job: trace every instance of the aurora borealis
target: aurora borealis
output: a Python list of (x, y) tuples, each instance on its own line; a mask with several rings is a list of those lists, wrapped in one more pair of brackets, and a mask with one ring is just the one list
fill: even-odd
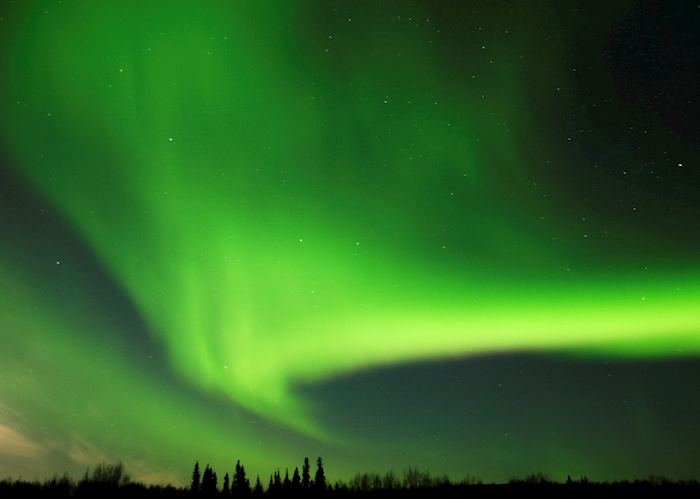
[(134, 477), (155, 482), (184, 482), (195, 458), (228, 469), (238, 458), (258, 474), (297, 463), (304, 455), (324, 455), (330, 478), (343, 478), (358, 470), (419, 466), (460, 478), (468, 474), (494, 481), (533, 471), (604, 479), (664, 474), (677, 478), (700, 477), (700, 471), (700, 251), (698, 66), (700, 10), (691, 2), (662, 6), (646, 3), (397, 1), (101, 2), (64, 0), (5, 3), (0, 9), (0, 345), (0, 475), (44, 476), (65, 470), (80, 472), (100, 459), (123, 460)]

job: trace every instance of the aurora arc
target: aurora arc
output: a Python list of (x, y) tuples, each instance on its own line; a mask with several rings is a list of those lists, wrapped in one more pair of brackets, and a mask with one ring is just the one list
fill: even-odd
[[(17, 12), (12, 49), (2, 57), (6, 96), (18, 96), (1, 118), (3, 144), (19, 172), (82, 236), (142, 314), (153, 337), (164, 344), (173, 367), (198, 388), (222, 392), (246, 408), (306, 433), (327, 438), (294, 387), (342, 373), (396, 362), (517, 350), (562, 350), (591, 355), (690, 355), (700, 351), (700, 275), (696, 268), (607, 274), (604, 265), (573, 276), (565, 269), (582, 254), (573, 243), (551, 244), (551, 226), (530, 224), (523, 211), (536, 212), (556, 221), (556, 208), (523, 186), (527, 174), (517, 140), (519, 123), (529, 122), (519, 85), (523, 69), (512, 51), (518, 38), (489, 44), (489, 56), (499, 60), (498, 68), (480, 75), (479, 85), (456, 98), (448, 83), (436, 86), (442, 71), (423, 42), (430, 37), (429, 26), (415, 30), (397, 28), (384, 40), (379, 30), (369, 32), (368, 46), (380, 47), (369, 53), (346, 51), (341, 62), (351, 69), (339, 74), (330, 64), (313, 73), (304, 61), (304, 44), (287, 29), (292, 22), (303, 24), (303, 11), (290, 3), (231, 6), (211, 2), (192, 12), (188, 2), (169, 2), (167, 11), (148, 5), (133, 9), (95, 3), (62, 6), (41, 17), (31, 9)], [(383, 68), (384, 46), (410, 54), (413, 61)], [(329, 41), (336, 58), (343, 49), (342, 39)], [(485, 88), (497, 96), (485, 102), (481, 92)]]

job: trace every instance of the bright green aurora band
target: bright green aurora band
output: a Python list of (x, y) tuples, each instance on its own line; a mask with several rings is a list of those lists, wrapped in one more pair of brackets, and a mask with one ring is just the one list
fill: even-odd
[[(144, 322), (144, 334), (163, 349), (169, 382), (131, 358), (127, 326), (106, 318), (80, 262), (57, 254), (52, 265), (75, 275), (69, 301), (47, 299), (37, 272), (19, 268), (10, 248), (0, 251), (3, 380), (0, 384), (0, 440), (20, 458), (0, 471), (30, 475), (88, 465), (98, 458), (123, 457), (151, 481), (182, 480), (195, 458), (225, 465), (237, 456), (262, 473), (307, 454), (334, 456), (337, 474), (353, 472), (362, 437), (344, 434), (319, 416), (317, 403), (298, 389), (363, 370), (400, 363), (519, 351), (619, 358), (693, 356), (700, 351), (700, 275), (696, 258), (674, 258), (656, 246), (645, 259), (645, 224), (635, 205), (620, 203), (632, 222), (593, 217), (573, 186), (547, 185), (548, 168), (588, 168), (591, 162), (571, 138), (564, 116), (576, 99), (571, 93), (543, 109), (528, 94), (573, 85), (566, 37), (545, 23), (546, 37), (526, 29), (549, 15), (522, 6), (475, 8), (473, 25), (462, 26), (461, 59), (447, 48), (449, 12), (435, 13), (422, 3), (222, 2), (39, 2), (3, 7), (1, 144), (8, 167), (81, 239)], [(375, 466), (391, 465), (398, 452), (377, 443)], [(505, 478), (494, 469), (484, 469), (483, 477)], [(448, 457), (427, 464), (439, 472)], [(621, 6), (608, 15), (616, 19), (628, 12)]]

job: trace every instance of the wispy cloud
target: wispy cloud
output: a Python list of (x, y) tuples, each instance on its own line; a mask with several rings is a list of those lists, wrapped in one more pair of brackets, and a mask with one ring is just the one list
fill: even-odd
[(84, 468), (92, 467), (101, 462), (111, 463), (122, 462), (127, 473), (132, 479), (146, 484), (175, 485), (180, 485), (184, 483), (181, 471), (159, 467), (144, 459), (116, 455), (104, 450), (100, 447), (81, 435), (73, 434), (66, 454), (74, 463)]
[(38, 458), (43, 456), (46, 451), (41, 445), (22, 433), (17, 429), (5, 424), (0, 423), (0, 456), (32, 458)]
[(112, 458), (106, 453), (99, 448), (99, 447), (83, 437), (74, 434), (71, 437), (71, 442), (66, 450), (67, 456), (76, 464), (85, 467), (90, 467), (95, 465), (100, 462), (111, 462)]

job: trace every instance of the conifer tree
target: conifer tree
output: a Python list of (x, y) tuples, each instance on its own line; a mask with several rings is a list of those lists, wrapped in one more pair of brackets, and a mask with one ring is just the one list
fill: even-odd
[(222, 491), (222, 495), (226, 496), (230, 495), (231, 490), (230, 489), (230, 480), (229, 475), (227, 472), (224, 477), (223, 487)]
[[(259, 475), (257, 475), (255, 484), (253, 492), (254, 495), (259, 497), (263, 495), (264, 491), (263, 488)], [(269, 482), (272, 483), (272, 477)]]
[(202, 473), (201, 490), (202, 494), (208, 496), (213, 496), (218, 492), (217, 487), (217, 478), (216, 474), (212, 468), (208, 464), (205, 468), (203, 475)]
[(314, 488), (319, 491), (324, 491), (326, 488), (326, 483), (325, 474), (321, 457), (318, 457), (317, 462), (317, 469), (315, 474), (314, 483)]
[(235, 466), (235, 470), (233, 475), (232, 486), (232, 493), (238, 490), (238, 478), (240, 474), (240, 460), (238, 460)]
[(194, 465), (194, 469), (192, 475), (191, 487), (190, 489), (193, 494), (199, 493), (200, 489), (200, 483), (201, 477), (198, 460)]
[(279, 470), (277, 470), (274, 475), (274, 489), (278, 491), (279, 490), (281, 489), (281, 476)]
[(292, 478), (291, 483), (291, 487), (294, 491), (298, 491), (301, 485), (301, 480), (299, 472), (298, 467), (295, 467)]
[(233, 491), (239, 495), (247, 495), (250, 491), (250, 487), (248, 479), (243, 465), (241, 465), (239, 460), (236, 464), (235, 471), (233, 479)]
[(303, 489), (310, 489), (310, 466), (308, 458), (309, 457), (305, 457), (303, 466), (302, 468), (301, 485)]
[(207, 464), (202, 474), (201, 486), (200, 489), (203, 494), (208, 493), (210, 489), (212, 478), (212, 471), (209, 465)]

